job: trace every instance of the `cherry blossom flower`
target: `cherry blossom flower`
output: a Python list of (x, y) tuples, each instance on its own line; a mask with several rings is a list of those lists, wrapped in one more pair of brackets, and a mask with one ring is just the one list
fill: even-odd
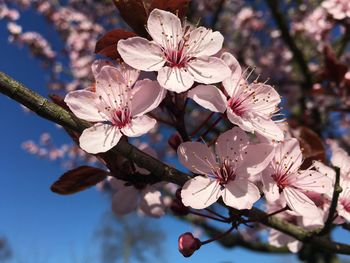
[[(141, 184), (135, 185), (131, 185), (124, 181), (117, 179), (113, 177), (109, 177), (108, 179), (112, 189), (115, 191), (112, 198), (112, 209), (114, 213), (118, 215), (122, 215), (130, 213), (138, 209), (139, 210), (146, 215), (153, 217), (162, 217), (165, 213), (165, 203), (160, 191), (159, 192), (159, 188), (163, 186), (163, 183), (159, 183), (151, 185)], [(156, 158), (157, 154), (154, 149), (147, 144), (143, 143), (137, 147), (148, 154)], [(146, 170), (137, 166), (135, 171), (146, 176), (150, 173)]]
[[(268, 241), (272, 246), (278, 247), (287, 246), (292, 253), (296, 253), (300, 250), (302, 246), (302, 242), (301, 242), (294, 238), (275, 229), (270, 228), (269, 231)], [(290, 210), (288, 210), (276, 214), (275, 216), (286, 221), (295, 225), (300, 226), (304, 228), (309, 231), (314, 230), (323, 226), (325, 224), (321, 218), (314, 218), (313, 220), (305, 221), (303, 217)], [(267, 212), (272, 213), (281, 209), (284, 207), (284, 200), (280, 200), (273, 204), (269, 203), (267, 205)]]
[(232, 71), (231, 77), (222, 82), (225, 89), (225, 94), (216, 87), (212, 85), (199, 85), (189, 91), (188, 96), (205, 108), (215, 112), (226, 113), (229, 120), (247, 132), (256, 132), (268, 138), (278, 140), (283, 140), (283, 132), (275, 123), (271, 118), (276, 111), (277, 107), (280, 102), (280, 97), (273, 87), (262, 83), (255, 82), (248, 85), (242, 77), (242, 70), (237, 60), (230, 53), (224, 52), (221, 57), (225, 61)]
[(80, 147), (87, 152), (94, 154), (107, 151), (117, 144), (123, 134), (129, 137), (137, 137), (146, 133), (155, 126), (156, 120), (145, 115), (148, 112), (156, 108), (165, 96), (165, 91), (157, 82), (146, 79), (136, 82), (133, 88), (131, 89), (132, 84), (129, 80), (125, 81), (125, 76), (118, 68), (107, 65), (102, 68), (95, 78), (96, 80), (96, 92), (85, 90), (73, 91), (67, 94), (65, 101), (74, 114), (79, 118), (96, 123), (92, 127), (85, 129), (79, 139)]
[[(346, 219), (344, 220), (350, 221), (350, 187), (349, 166), (349, 162), (350, 158), (345, 151), (336, 145), (332, 146), (333, 150), (331, 161), (333, 165), (340, 168), (340, 172), (339, 185), (341, 186), (342, 190), (339, 195), (338, 199), (337, 208), (337, 212), (340, 217)], [(316, 165), (316, 169), (321, 173), (328, 176), (332, 181), (334, 185), (335, 183), (336, 172), (331, 168), (317, 161)], [(336, 218), (335, 223), (339, 224), (343, 222), (338, 218)], [(328, 195), (332, 196), (332, 192)]]
[(255, 202), (260, 198), (260, 193), (258, 188), (253, 183), (248, 180), (249, 175), (255, 175), (262, 171), (268, 164), (273, 155), (272, 153), (273, 147), (268, 144), (250, 144), (247, 136), (244, 131), (236, 127), (219, 136), (215, 145), (216, 157), (206, 145), (198, 142), (186, 142), (181, 144), (178, 149), (178, 156), (181, 163), (194, 173), (201, 174), (186, 182), (182, 189), (181, 194), (182, 200), (184, 205), (197, 209), (202, 209), (207, 207), (214, 203), (221, 197), (226, 205), (239, 209), (250, 209)]
[(138, 209), (146, 215), (153, 217), (162, 217), (165, 213), (161, 193), (158, 189), (159, 185), (128, 185), (126, 181), (119, 180), (113, 177), (109, 177), (109, 181), (113, 190), (116, 191), (113, 195), (112, 200), (112, 209), (115, 214), (120, 215), (124, 215), (132, 212)]
[(203, 27), (192, 29), (188, 26), (182, 27), (180, 19), (172, 13), (157, 9), (154, 9), (150, 14), (147, 23), (148, 31), (152, 38), (153, 42), (141, 37), (134, 37), (124, 40), (118, 41), (118, 52), (126, 63), (137, 69), (145, 71), (158, 71), (158, 75), (157, 79), (161, 86), (167, 89), (178, 93), (186, 91), (193, 85), (194, 81), (207, 84), (216, 83), (221, 81), (230, 75), (230, 70), (221, 59), (211, 56), (215, 54), (222, 48), (223, 40), (223, 36), (219, 33)]
[(266, 198), (268, 202), (274, 202), (282, 197), (290, 209), (301, 215), (308, 217), (320, 217), (320, 213), (315, 203), (305, 194), (310, 191), (317, 193), (329, 193), (332, 188), (332, 182), (328, 177), (314, 170), (299, 170), (302, 163), (302, 153), (298, 141), (293, 138), (280, 143), (275, 149), (275, 155), (270, 164), (262, 173), (263, 189)]
[(350, 2), (347, 0), (326, 0), (321, 3), (322, 7), (326, 9), (330, 15), (331, 14), (335, 19), (341, 20), (347, 17), (350, 18)]

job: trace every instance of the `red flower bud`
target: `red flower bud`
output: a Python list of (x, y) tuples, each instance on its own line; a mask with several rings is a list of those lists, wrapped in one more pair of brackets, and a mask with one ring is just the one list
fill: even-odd
[(190, 257), (194, 252), (200, 248), (201, 244), (200, 240), (199, 239), (194, 237), (191, 232), (187, 232), (179, 236), (178, 243), (178, 248), (180, 252), (185, 257)]

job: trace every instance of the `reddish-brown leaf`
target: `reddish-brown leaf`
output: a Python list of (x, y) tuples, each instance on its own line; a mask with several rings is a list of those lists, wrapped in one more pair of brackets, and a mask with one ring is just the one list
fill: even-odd
[(56, 193), (64, 195), (73, 194), (86, 189), (90, 187), (95, 185), (105, 179), (108, 173), (104, 170), (93, 167), (87, 166), (81, 166), (65, 173), (51, 186), (51, 190)]
[(331, 47), (327, 44), (324, 49), (324, 61), (325, 65), (324, 74), (328, 79), (340, 84), (344, 78), (345, 75), (348, 70), (348, 66), (346, 64), (339, 62), (339, 61)]
[(180, 19), (184, 17), (186, 15), (188, 7), (190, 0), (153, 0), (151, 4), (150, 11), (156, 8), (168, 11), (178, 15)]
[(116, 29), (106, 33), (102, 38), (97, 41), (95, 48), (95, 53), (103, 55), (112, 59), (116, 59), (121, 57), (120, 56), (117, 50), (117, 44), (119, 40), (124, 39), (125, 39), (136, 36), (136, 34), (132, 32), (130, 32), (120, 29)]
[(324, 146), (321, 139), (315, 132), (310, 129), (306, 127), (300, 127), (299, 130), (299, 134), (296, 136), (300, 142), (301, 148), (303, 148), (303, 153), (304, 161), (301, 167), (301, 169), (307, 169), (315, 160), (323, 162), (327, 161), (326, 160), (326, 155)]
[(149, 35), (148, 34), (145, 28), (149, 12), (148, 11), (148, 5), (149, 5), (148, 1), (144, 0), (112, 0), (119, 11), (120, 15), (127, 24), (133, 29), (135, 33), (142, 37), (146, 37)]

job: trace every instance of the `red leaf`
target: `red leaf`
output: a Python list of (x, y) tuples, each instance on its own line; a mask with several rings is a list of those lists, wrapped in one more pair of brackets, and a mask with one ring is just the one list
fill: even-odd
[(120, 15), (123, 19), (139, 36), (143, 37), (147, 37), (148, 35), (147, 30), (146, 32), (145, 25), (146, 25), (149, 12), (148, 13), (147, 1), (139, 0), (112, 0), (119, 11)]
[(156, 8), (171, 12), (178, 15), (180, 19), (184, 17), (186, 15), (188, 7), (190, 0), (153, 0), (151, 4), (150, 11)]
[(125, 39), (136, 36), (136, 34), (132, 32), (125, 31), (121, 29), (116, 29), (106, 33), (102, 38), (97, 41), (95, 48), (95, 53), (103, 55), (113, 59), (121, 58), (117, 50), (117, 44), (119, 40), (124, 39)]
[(348, 66), (347, 65), (340, 62), (339, 61), (331, 47), (327, 44), (324, 49), (324, 60), (325, 66), (324, 73), (327, 78), (337, 83), (338, 84), (340, 84), (344, 78), (345, 75), (348, 70)]
[(320, 161), (325, 163), (326, 159), (325, 149), (321, 139), (315, 132), (310, 129), (306, 127), (300, 127), (299, 132), (300, 133), (296, 136), (300, 142), (301, 148), (303, 148), (303, 153), (304, 161), (301, 167), (301, 169), (307, 169), (315, 160)]
[(73, 194), (86, 189), (90, 187), (95, 185), (105, 179), (108, 173), (104, 170), (93, 167), (87, 166), (81, 166), (65, 173), (51, 186), (51, 191), (62, 195)]

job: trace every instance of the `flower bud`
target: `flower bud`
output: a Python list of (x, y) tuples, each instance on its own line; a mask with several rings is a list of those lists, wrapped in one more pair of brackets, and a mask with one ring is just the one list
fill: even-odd
[(190, 257), (194, 252), (200, 248), (201, 244), (200, 240), (199, 239), (194, 237), (191, 232), (187, 232), (179, 236), (178, 243), (178, 248), (180, 252), (185, 257)]

